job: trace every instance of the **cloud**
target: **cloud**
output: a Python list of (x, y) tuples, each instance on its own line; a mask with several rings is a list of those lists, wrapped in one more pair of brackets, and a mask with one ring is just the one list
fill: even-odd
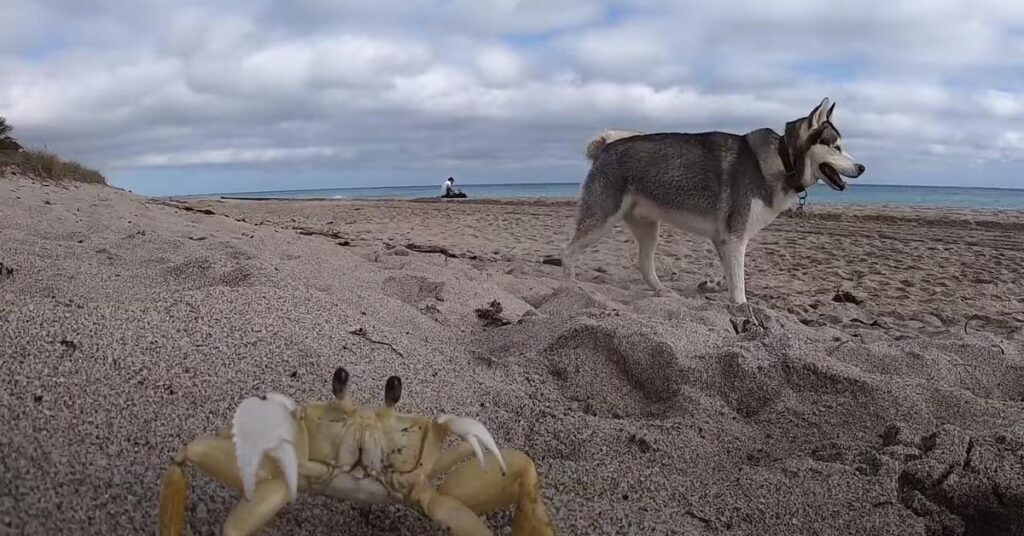
[[(479, 180), (580, 180), (587, 167), (580, 153), (589, 136), (606, 127), (658, 130), (723, 130), (741, 132), (765, 126), (781, 129), (785, 122), (809, 111), (824, 95), (838, 102), (836, 120), (851, 152), (868, 162), (873, 182), (929, 182), (1024, 186), (1014, 167), (1024, 161), (1019, 135), (1024, 109), (1024, 32), (1024, 8), (1019, 1), (893, 0), (883, 9), (865, 9), (862, 2), (849, 0), (823, 4), (806, 0), (701, 2), (669, 0), (412, 0), (397, 2), (362, 0), (227, 1), (213, 4), (196, 0), (142, 0), (128, 4), (107, 0), (9, 0), (0, 5), (0, 115), (7, 116), (20, 139), (96, 165), (143, 192), (172, 192), (195, 187), (184, 178), (201, 169), (245, 189), (245, 176), (266, 186), (271, 167), (275, 188), (345, 185), (364, 177), (434, 183), (436, 174), (470, 173)], [(293, 165), (303, 173), (279, 173), (281, 165)]]
[(292, 96), (337, 88), (352, 88), (386, 86), (394, 76), (417, 71), (429, 65), (430, 53), (427, 47), (415, 42), (405, 42), (360, 35), (345, 35), (334, 37), (321, 37), (275, 42), (251, 49), (241, 46), (227, 50), (198, 55), (186, 63), (186, 80), (197, 92), (265, 98)]
[(1003, 152), (1004, 157), (1009, 158), (1024, 158), (1024, 131), (1005, 131), (1000, 134), (997, 143), (998, 148)]
[(557, 47), (567, 52), (584, 76), (606, 80), (627, 81), (645, 80), (653, 82), (668, 81), (681, 78), (687, 71), (684, 63), (678, 63), (673, 59), (671, 41), (650, 38), (651, 31), (656, 29), (655, 25), (640, 23), (593, 29), (563, 37)]
[(530, 68), (528, 62), (507, 47), (493, 46), (482, 46), (476, 56), (476, 67), (484, 83), (493, 86), (512, 86), (525, 80)]
[(358, 154), (354, 150), (347, 148), (320, 146), (316, 147), (258, 149), (233, 148), (202, 150), (194, 150), (172, 153), (155, 153), (143, 154), (127, 160), (113, 163), (114, 167), (155, 167), (234, 164), (272, 163), (330, 158), (352, 158)]
[(1024, 94), (1017, 94), (1009, 92), (996, 90), (987, 90), (980, 98), (981, 105), (993, 116), (1000, 119), (1012, 119), (1024, 117)]
[(372, 28), (389, 33), (399, 27), (425, 29), (433, 36), (452, 34), (479, 37), (513, 34), (536, 34), (580, 27), (600, 20), (607, 9), (599, 3), (588, 0), (414, 0), (392, 1), (366, 0), (297, 0), (289, 2), (269, 2), (259, 19), (265, 25), (290, 31), (297, 29), (304, 31), (342, 31), (360, 28)]

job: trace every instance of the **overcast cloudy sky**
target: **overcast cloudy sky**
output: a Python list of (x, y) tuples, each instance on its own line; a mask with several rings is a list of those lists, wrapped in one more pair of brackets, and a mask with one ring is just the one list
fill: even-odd
[(464, 183), (580, 181), (588, 168), (582, 152), (589, 136), (606, 127), (661, 131), (781, 129), (785, 121), (806, 113), (825, 95), (838, 102), (835, 120), (847, 139), (846, 148), (868, 166), (863, 182), (901, 184), (965, 185), (1024, 188), (1024, 1), (968, 0), (777, 0), (715, 1), (653, 0), (229, 0), (3, 0), (0, 4), (0, 110), (26, 145), (47, 147), (101, 169), (116, 184), (147, 195), (376, 185), (435, 184), (452, 174)]

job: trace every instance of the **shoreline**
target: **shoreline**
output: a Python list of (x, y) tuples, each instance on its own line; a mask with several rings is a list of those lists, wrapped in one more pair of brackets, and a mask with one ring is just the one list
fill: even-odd
[[(307, 203), (343, 204), (348, 203), (428, 203), (462, 205), (546, 206), (575, 206), (577, 199), (570, 197), (489, 197), (454, 199), (435, 197), (407, 198), (259, 198), (217, 196), (215, 197), (154, 197), (148, 199), (161, 200), (183, 204), (200, 204), (222, 202), (238, 202), (271, 203), (278, 202), (302, 204)], [(808, 202), (805, 209), (811, 213), (820, 210), (830, 214), (835, 213), (860, 214), (874, 212), (908, 216), (916, 213), (940, 216), (945, 213), (965, 215), (983, 215), (1006, 217), (1024, 217), (1024, 209), (931, 205), (918, 205), (891, 203), (860, 203)], [(788, 213), (796, 208), (795, 202), (790, 209), (782, 214), (779, 218), (789, 217)]]
[[(219, 201), (271, 203), (275, 202), (304, 203), (429, 203), (475, 205), (522, 205), (553, 206), (574, 205), (578, 198), (564, 197), (507, 197), (451, 199), (425, 197), (417, 198), (279, 198), (266, 197), (262, 198), (219, 196), (173, 197), (149, 197), (145, 199), (159, 200), (185, 204), (192, 203), (206, 203)], [(1014, 216), (1024, 216), (1024, 208), (1001, 208), (940, 205), (916, 205), (893, 203), (858, 203), (808, 202), (806, 209), (823, 208), (830, 211), (843, 210), (862, 211), (879, 210), (912, 212), (916, 211), (991, 214)]]
[[(470, 202), (481, 200), (489, 204), (514, 202), (518, 203), (551, 201), (560, 202), (578, 199), (579, 183), (533, 183), (528, 185), (518, 184), (478, 185), (479, 191), (467, 190), (470, 198), (445, 200), (433, 193), (433, 188), (428, 186), (369, 187), (363, 188), (331, 188), (320, 190), (212, 193), (171, 196), (154, 196), (159, 199), (200, 200), (212, 199), (265, 201), (282, 200), (311, 201), (356, 200), (360, 201), (393, 200), (423, 202)], [(808, 201), (809, 206), (874, 206), (886, 208), (920, 208), (936, 210), (949, 209), (976, 209), (1007, 212), (1024, 211), (1024, 189), (971, 187), (917, 186), (878, 184), (861, 185), (851, 184), (851, 192), (834, 192), (822, 186), (812, 191)], [(313, 197), (303, 197), (307, 193)]]

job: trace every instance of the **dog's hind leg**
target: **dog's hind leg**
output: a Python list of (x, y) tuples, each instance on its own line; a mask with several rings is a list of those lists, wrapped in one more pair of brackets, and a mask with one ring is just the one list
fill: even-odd
[(577, 223), (576, 230), (572, 239), (568, 245), (564, 248), (562, 258), (564, 268), (570, 280), (576, 280), (575, 260), (584, 250), (598, 242), (615, 223), (608, 220), (601, 221), (593, 219), (581, 219)]
[(624, 199), (621, 192), (610, 192), (605, 189), (597, 182), (588, 177), (581, 196), (574, 235), (563, 251), (562, 259), (564, 268), (570, 280), (576, 280), (575, 261), (580, 253), (597, 242), (622, 218), (624, 213), (631, 209), (631, 203)]
[(658, 221), (638, 217), (631, 213), (626, 213), (623, 218), (631, 230), (638, 244), (638, 267), (645, 282), (660, 296), (672, 293), (660, 281), (657, 276), (654, 264), (654, 254), (657, 246), (659, 225)]
[(728, 239), (722, 246), (722, 255), (726, 278), (729, 288), (729, 297), (731, 302), (735, 304), (741, 304), (746, 303), (745, 290), (745, 278), (744, 274), (745, 252), (747, 241), (745, 238), (740, 240)]

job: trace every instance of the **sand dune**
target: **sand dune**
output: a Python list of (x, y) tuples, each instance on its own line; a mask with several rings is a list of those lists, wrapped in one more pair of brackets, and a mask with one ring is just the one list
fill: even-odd
[[(581, 287), (566, 285), (560, 267), (543, 261), (558, 254), (570, 231), (573, 203), (549, 201), (443, 203), (386, 201), (298, 202), (194, 201), (168, 204), (101, 187), (53, 187), (19, 179), (0, 181), (0, 261), (14, 272), (0, 272), (0, 421), (0, 525), (15, 534), (150, 534), (162, 470), (180, 445), (225, 423), (241, 398), (274, 389), (307, 401), (330, 396), (330, 372), (342, 363), (352, 371), (356, 400), (379, 404), (387, 375), (404, 377), (403, 409), (422, 413), (451, 412), (479, 418), (502, 445), (527, 451), (538, 462), (546, 503), (561, 534), (902, 535), (1024, 533), (1024, 297), (1022, 282), (1024, 216), (1014, 213), (812, 206), (813, 218), (781, 218), (758, 236), (748, 255), (748, 293), (761, 326), (719, 294), (698, 294), (695, 284), (719, 271), (708, 244), (664, 227), (656, 263), (663, 280), (681, 296), (653, 297), (633, 267), (635, 244), (620, 228), (581, 258)], [(286, 509), (265, 534), (441, 534), (437, 527), (409, 510), (304, 498)], [(236, 499), (204, 477), (195, 477), (188, 506), (192, 534), (215, 534)], [(496, 300), (502, 307), (494, 320), (477, 314)], [(507, 513), (489, 519), (499, 534), (510, 524)]]

